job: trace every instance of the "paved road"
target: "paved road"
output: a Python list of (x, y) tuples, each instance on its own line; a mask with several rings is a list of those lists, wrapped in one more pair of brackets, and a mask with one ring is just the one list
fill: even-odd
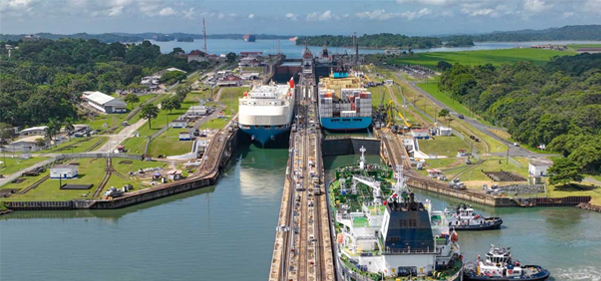
[[(512, 142), (506, 140), (498, 136), (490, 131), (489, 129), (493, 129), (493, 127), (488, 126), (475, 119), (471, 118), (465, 115), (463, 121), (464, 121), (483, 133), (508, 146), (510, 156), (537, 158), (547, 157), (553, 155), (546, 154), (542, 154), (530, 151), (521, 147), (515, 147)], [(434, 97), (416, 85), (417, 82), (413, 81), (409, 81), (397, 72), (399, 71), (392, 68), (387, 68), (392, 70), (396, 77), (400, 79), (409, 85), (415, 90), (422, 95), (428, 98), (441, 108), (445, 108), (449, 110), (449, 113), (457, 118), (460, 114), (456, 112)], [(493, 153), (493, 155), (505, 156), (506, 155), (505, 151), (500, 153)]]
[(96, 150), (96, 152), (110, 152), (117, 148), (124, 140), (133, 136), (134, 132), (136, 132), (140, 127), (144, 125), (147, 121), (146, 119), (141, 119), (135, 123), (131, 125), (127, 126), (117, 134), (109, 135), (104, 135), (110, 138), (105, 144)]

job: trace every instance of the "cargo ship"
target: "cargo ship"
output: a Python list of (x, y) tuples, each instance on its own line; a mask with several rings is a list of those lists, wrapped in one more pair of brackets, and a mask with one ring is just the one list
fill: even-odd
[(293, 116), (294, 102), (294, 81), (291, 79), (288, 84), (278, 84), (272, 83), (268, 85), (258, 85), (249, 91), (244, 93), (243, 97), (239, 99), (238, 127), (245, 133), (251, 136), (251, 140), (259, 142), (263, 146), (271, 140), (275, 140), (276, 136), (289, 130)]
[[(363, 278), (351, 278), (355, 280), (393, 280), (437, 280), (456, 281), (461, 279), (463, 259), (458, 242), (460, 237), (454, 230), (449, 228), (447, 219), (443, 211), (433, 209), (432, 203), (428, 200), (420, 201), (407, 185), (400, 165), (395, 173), (396, 183), (391, 182), (393, 171), (385, 165), (366, 163), (363, 155), (358, 165), (343, 166), (336, 169), (335, 179), (331, 182), (329, 190), (330, 198), (329, 203), (332, 207), (336, 236), (335, 257), (340, 257), (342, 266), (347, 267), (347, 271), (352, 270)], [(362, 147), (361, 152), (367, 151)]]
[(246, 42), (255, 42), (256, 40), (256, 39), (255, 35), (250, 35), (246, 34), (248, 35), (243, 35), (243, 40)]
[(330, 76), (325, 78), (321, 78), (319, 82), (319, 114), (321, 125), (324, 129), (345, 131), (365, 129), (372, 123), (372, 94), (362, 87), (360, 78), (349, 76), (348, 71), (341, 67), (332, 68)]

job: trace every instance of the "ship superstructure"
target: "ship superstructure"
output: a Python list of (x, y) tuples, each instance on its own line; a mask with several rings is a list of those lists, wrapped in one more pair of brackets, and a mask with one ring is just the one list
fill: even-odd
[(244, 97), (239, 99), (239, 108), (238, 123), (241, 130), (251, 136), (253, 140), (257, 141), (263, 145), (269, 141), (275, 139), (276, 136), (289, 130), (293, 115), (294, 101), (294, 82), (290, 80), (289, 84), (277, 85), (273, 83), (268, 85), (257, 85), (248, 92), (244, 93)]
[(391, 184), (384, 179), (391, 171), (378, 165), (365, 165), (363, 156), (359, 166), (348, 166), (337, 169), (336, 180), (331, 186), (330, 192), (334, 198), (331, 203), (334, 210), (339, 254), (344, 261), (352, 264), (367, 276), (378, 273), (391, 277), (417, 277), (434, 276), (438, 280), (459, 280), (461, 273), (461, 256), (457, 233), (449, 228), (444, 212), (433, 210), (430, 201), (419, 201), (411, 190), (406, 186), (401, 167), (397, 167), (396, 184)]
[(332, 68), (330, 77), (321, 78), (319, 82), (319, 114), (321, 123), (324, 128), (332, 130), (354, 130), (365, 129), (371, 124), (372, 118), (372, 94), (361, 86), (361, 79), (358, 77), (350, 76), (346, 70), (340, 67)]

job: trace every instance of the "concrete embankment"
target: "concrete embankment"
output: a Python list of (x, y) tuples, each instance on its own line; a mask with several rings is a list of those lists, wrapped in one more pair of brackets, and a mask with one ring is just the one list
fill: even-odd
[(375, 155), (380, 154), (380, 140), (376, 138), (362, 137), (331, 137), (324, 139), (322, 144), (323, 148), (323, 157), (345, 155), (360, 154), (360, 149), (362, 146), (366, 148), (366, 154), (371, 155)]
[(115, 198), (111, 200), (80, 200), (58, 201), (9, 201), (4, 203), (5, 207), (10, 210), (63, 210), (86, 209), (110, 209), (121, 208), (157, 199), (180, 193), (213, 185), (217, 183), (221, 171), (230, 159), (234, 150), (238, 145), (240, 136), (237, 130), (230, 132), (226, 129), (222, 129), (214, 138), (211, 142), (207, 159), (195, 174), (186, 179), (167, 184), (159, 185), (145, 189), (128, 193), (121, 197)]
[(580, 204), (576, 205), (577, 208), (590, 211), (601, 212), (601, 206), (592, 204), (590, 203), (578, 203)]

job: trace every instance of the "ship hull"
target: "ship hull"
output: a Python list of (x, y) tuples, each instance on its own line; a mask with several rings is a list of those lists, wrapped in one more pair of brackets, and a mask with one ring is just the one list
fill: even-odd
[[(349, 131), (352, 130), (360, 130), (369, 127), (372, 121), (372, 117), (348, 117), (342, 118), (336, 117), (334, 118), (322, 118), (320, 119), (322, 127), (329, 130)], [(344, 120), (350, 120), (348, 121), (342, 121)]]
[(488, 219), (494, 220), (494, 221), (488, 224), (482, 225), (467, 225), (451, 226), (453, 227), (458, 231), (474, 231), (487, 230), (491, 230), (500, 229), (503, 222), (504, 221), (500, 218), (485, 218)]
[(463, 280), (466, 281), (517, 281), (521, 280), (538, 281), (547, 280), (550, 276), (550, 272), (542, 267), (534, 265), (527, 265), (521, 267), (533, 267), (537, 268), (541, 271), (536, 274), (532, 275), (523, 276), (503, 277), (497, 277), (491, 276), (491, 277), (483, 275), (477, 275), (474, 273), (464, 273)]
[(262, 146), (273, 140), (277, 136), (284, 133), (290, 129), (289, 125), (285, 128), (277, 128), (274, 126), (270, 126), (268, 129), (263, 126), (249, 126), (245, 128), (241, 126), (240, 128), (242, 131), (250, 136), (252, 140), (258, 143)]

